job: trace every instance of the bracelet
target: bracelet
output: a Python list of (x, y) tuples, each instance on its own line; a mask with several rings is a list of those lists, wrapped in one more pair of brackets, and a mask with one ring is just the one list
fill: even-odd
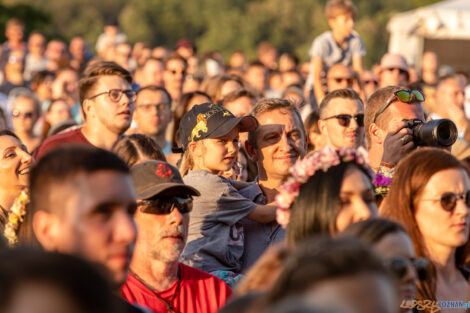
[(380, 166), (381, 166), (392, 169), (396, 166), (395, 165), (382, 161), (380, 162)]

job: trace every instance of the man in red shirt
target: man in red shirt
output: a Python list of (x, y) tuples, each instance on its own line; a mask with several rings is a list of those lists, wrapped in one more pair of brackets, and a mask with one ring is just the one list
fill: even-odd
[(85, 76), (79, 81), (79, 96), (85, 120), (83, 126), (51, 137), (45, 140), (34, 153), (35, 158), (39, 159), (47, 152), (60, 145), (67, 143), (81, 143), (95, 146), (106, 150), (110, 150), (114, 144), (129, 127), (131, 123), (134, 109), (134, 103), (136, 95), (135, 91), (131, 89), (132, 79), (131, 74), (125, 69), (113, 62), (100, 62), (85, 70)]
[(137, 193), (138, 207), (134, 216), (138, 231), (138, 238), (136, 242), (134, 253), (126, 283), (121, 289), (123, 297), (131, 303), (136, 303), (149, 308), (156, 312), (211, 313), (216, 313), (225, 303), (227, 299), (231, 294), (231, 289), (221, 280), (209, 274), (178, 262), (186, 242), (189, 222), (189, 213), (192, 208), (192, 196), (199, 196), (199, 191), (189, 186), (185, 185), (177, 169), (167, 163), (153, 160), (138, 164), (130, 170)]

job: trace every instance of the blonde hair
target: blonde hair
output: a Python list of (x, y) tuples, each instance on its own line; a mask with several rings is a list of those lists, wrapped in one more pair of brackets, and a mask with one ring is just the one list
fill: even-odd
[(193, 156), (190, 151), (189, 149), (186, 149), (182, 157), (181, 162), (179, 166), (179, 171), (182, 177), (186, 176), (189, 171), (190, 170), (194, 168), (194, 161)]

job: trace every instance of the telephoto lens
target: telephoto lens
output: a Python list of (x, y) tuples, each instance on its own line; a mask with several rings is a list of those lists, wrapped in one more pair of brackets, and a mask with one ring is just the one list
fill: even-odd
[(436, 119), (425, 123), (420, 121), (414, 121), (408, 124), (412, 124), (413, 138), (415, 145), (419, 146), (423, 146), (446, 147), (453, 145), (457, 139), (458, 135), (457, 127), (454, 122), (448, 119)]

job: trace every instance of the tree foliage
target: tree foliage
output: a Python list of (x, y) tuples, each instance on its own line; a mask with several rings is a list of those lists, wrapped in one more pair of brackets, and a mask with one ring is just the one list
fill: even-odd
[[(324, 7), (326, 0), (297, 0), (293, 1), (279, 0), (126, 0), (4, 0), (3, 5), (10, 5), (9, 10), (2, 11), (0, 15), (0, 25), (4, 24), (7, 16), (22, 12), (20, 8), (28, 8), (28, 14), (20, 15), (27, 21), (35, 21), (32, 26), (45, 32), (48, 37), (57, 37), (69, 39), (75, 35), (83, 35), (89, 42), (94, 43), (108, 17), (117, 17), (131, 42), (144, 41), (157, 45), (173, 47), (177, 40), (184, 37), (195, 41), (200, 51), (219, 50), (226, 58), (233, 50), (243, 50), (250, 58), (254, 58), (257, 43), (264, 40), (270, 41), (282, 52), (286, 51), (295, 52), (303, 61), (308, 58), (307, 53), (313, 39), (328, 28), (327, 22), (324, 16)], [(365, 60), (367, 66), (379, 61), (380, 56), (387, 50), (388, 35), (386, 29), (386, 23), (393, 14), (436, 2), (439, 0), (353, 0), (358, 8), (359, 15), (355, 27), (363, 39), (368, 53)]]

